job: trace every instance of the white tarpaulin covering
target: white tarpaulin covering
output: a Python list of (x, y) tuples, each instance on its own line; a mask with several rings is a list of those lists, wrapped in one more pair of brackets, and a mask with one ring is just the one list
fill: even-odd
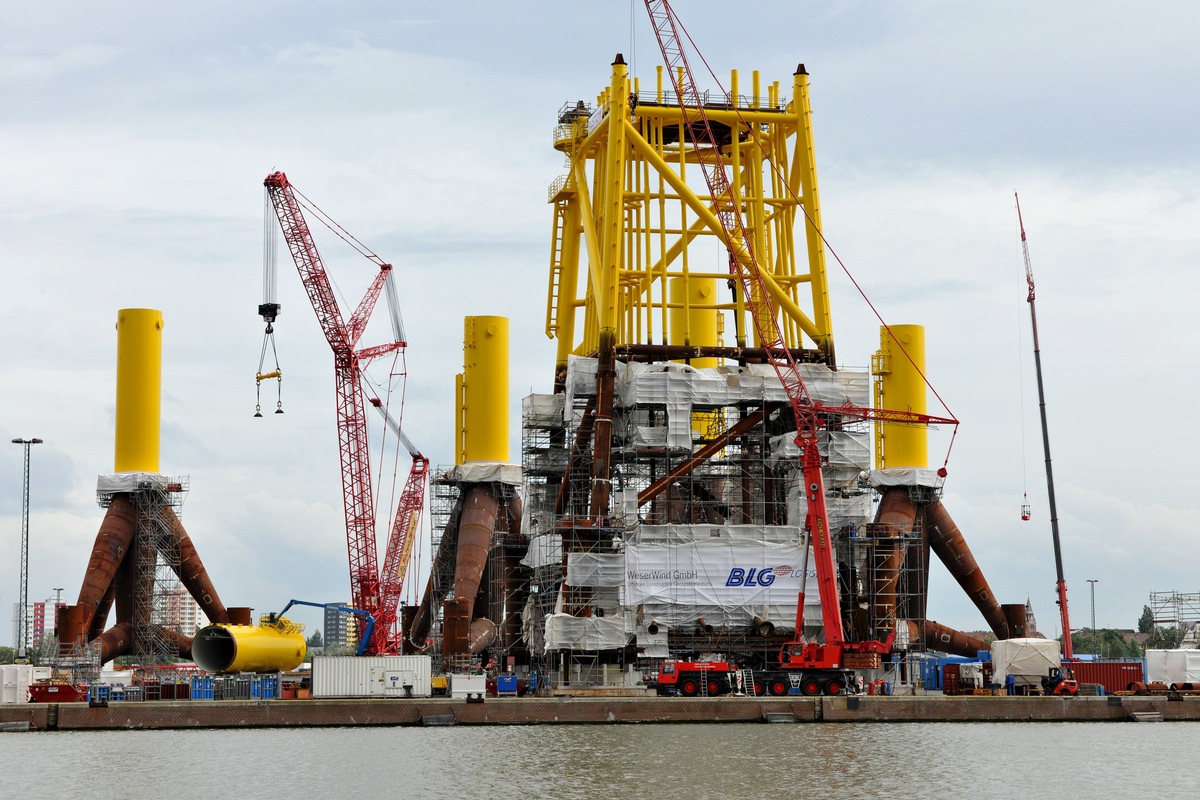
[[(755, 615), (783, 627), (794, 625), (797, 599), (801, 584), (800, 567), (802, 560), (801, 550), (796, 544), (743, 543), (715, 540), (663, 546), (635, 545), (626, 547), (624, 600), (628, 606), (642, 606), (644, 620), (672, 627), (694, 624), (702, 617), (708, 625), (749, 625)], [(814, 567), (810, 556), (805, 603), (807, 616), (819, 617), (820, 604)]]
[[(614, 400), (620, 406), (627, 408), (643, 404), (664, 405), (669, 409), (665, 443), (671, 447), (690, 447), (692, 436), (691, 414), (693, 405), (709, 407), (734, 405), (745, 400), (787, 402), (788, 398), (773, 367), (765, 364), (731, 365), (700, 369), (685, 364), (661, 363), (617, 362)], [(867, 371), (842, 369), (836, 372), (821, 364), (798, 364), (801, 376), (810, 395), (815, 401), (828, 406), (838, 406), (849, 403), (865, 408), (870, 403), (870, 377)], [(597, 359), (571, 356), (568, 361), (563, 413), (572, 408), (575, 396), (590, 396), (596, 393)], [(646, 430), (637, 434), (656, 443), (663, 434)]]
[(619, 553), (602, 554), (598, 553), (568, 553), (566, 581), (570, 587), (620, 587), (624, 581), (625, 557)]
[(545, 647), (546, 651), (558, 649), (595, 650), (623, 648), (630, 638), (626, 630), (624, 615), (597, 617), (577, 617), (566, 614), (550, 614), (545, 619)]
[(498, 483), (514, 486), (521, 486), (523, 481), (522, 470), (520, 465), (501, 462), (478, 461), (454, 466), (445, 472), (443, 476), (447, 480), (466, 483)]
[(1029, 638), (1018, 638), (997, 641), (992, 644), (993, 682), (1004, 685), (1007, 675), (1013, 675), (1019, 685), (1040, 685), (1041, 678), (1047, 676), (1051, 667), (1060, 667), (1061, 659), (1059, 644), (1056, 640)]
[(890, 468), (883, 470), (872, 470), (869, 474), (869, 483), (874, 488), (897, 486), (918, 486), (932, 488), (941, 488), (945, 480), (938, 476), (936, 470), (925, 468)]
[(1200, 683), (1200, 650), (1187, 649), (1155, 650), (1150, 649), (1146, 651), (1147, 682), (1178, 683)]
[(562, 563), (562, 538), (560, 533), (533, 536), (530, 540), (526, 555), (520, 562), (524, 566), (535, 568)]
[(139, 489), (153, 489), (165, 490), (171, 481), (166, 476), (156, 473), (134, 472), (101, 475), (97, 476), (97, 492), (104, 495), (126, 492), (133, 492)]

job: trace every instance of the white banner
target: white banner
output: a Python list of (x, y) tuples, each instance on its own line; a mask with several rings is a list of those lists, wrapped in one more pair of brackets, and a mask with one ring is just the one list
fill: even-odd
[[(793, 609), (801, 586), (798, 571), (803, 560), (800, 547), (794, 544), (697, 542), (670, 546), (628, 545), (625, 551), (625, 603), (632, 606), (640, 604), (755, 608), (770, 605), (791, 605)], [(810, 550), (808, 577), (805, 583), (805, 606), (820, 606), (816, 574)]]

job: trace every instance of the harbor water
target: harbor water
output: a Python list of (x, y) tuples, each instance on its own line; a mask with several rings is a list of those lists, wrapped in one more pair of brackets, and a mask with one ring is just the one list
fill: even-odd
[(1191, 764), (1200, 732), (1194, 723), (959, 723), (853, 724), (548, 725), (499, 727), (234, 729), (171, 731), (35, 732), (0, 735), (0, 754), (4, 762), (0, 798), (120, 800), (143, 798), (264, 800), (302, 797), (401, 798), (586, 798), (590, 800), (744, 798), (1023, 798), (1101, 792), (1106, 797), (1192, 798), (1200, 788), (1200, 777)]

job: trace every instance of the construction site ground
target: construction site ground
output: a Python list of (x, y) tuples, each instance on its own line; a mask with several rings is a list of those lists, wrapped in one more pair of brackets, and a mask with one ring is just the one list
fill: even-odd
[(409, 726), (638, 723), (865, 722), (971, 722), (1200, 721), (1200, 697), (1132, 696), (1081, 697), (927, 696), (852, 696), (817, 698), (761, 698), (728, 696), (717, 698), (626, 698), (612, 697), (488, 698), (483, 702), (454, 699), (373, 699), (234, 701), (170, 701), (114, 702), (102, 707), (84, 703), (33, 703), (0, 705), (0, 730), (60, 730), (249, 728), (340, 726)]

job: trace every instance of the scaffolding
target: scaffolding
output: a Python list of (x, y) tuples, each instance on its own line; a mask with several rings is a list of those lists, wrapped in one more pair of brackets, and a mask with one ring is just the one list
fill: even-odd
[[(778, 597), (760, 608), (720, 602), (631, 602), (624, 558), (638, 548), (685, 555), (699, 570), (720, 568), (728, 554), (760, 550), (767, 564), (775, 552), (798, 553), (806, 507), (801, 490), (798, 454), (781, 390), (766, 365), (737, 365), (697, 369), (684, 364), (618, 362), (612, 425), (610, 514), (598, 518), (589, 514), (589, 497), (593, 487), (591, 438), (595, 401), (594, 360), (573, 357), (568, 368), (564, 393), (526, 396), (522, 409), (525, 522), (531, 538), (525, 564), (532, 572), (524, 626), (533, 662), (562, 681), (605, 680), (606, 668), (634, 666), (651, 673), (664, 658), (690, 658), (716, 653), (750, 664), (767, 662), (795, 629), (796, 594), (781, 606)], [(862, 479), (869, 460), (868, 432), (863, 425), (822, 432), (834, 541), (856, 539), (846, 564), (863, 554), (866, 585), (860, 593), (846, 593), (847, 602), (869, 593), (886, 543), (874, 543), (870, 525), (873, 494)], [(868, 384), (865, 375), (848, 370), (835, 374), (820, 365), (804, 365), (817, 397), (862, 396)], [(890, 622), (894, 627), (896, 604), (907, 607), (913, 561), (903, 557), (918, 531), (890, 540), (905, 562), (893, 587)], [(805, 607), (805, 633), (818, 637), (822, 624), (817, 606)], [(729, 585), (724, 573), (707, 576), (714, 586)], [(712, 565), (704, 562), (708, 553), (717, 555)]]
[(1175, 591), (1163, 591), (1150, 593), (1150, 607), (1155, 625), (1178, 627), (1190, 626), (1200, 622), (1200, 593), (1186, 593)]
[[(176, 527), (189, 486), (187, 478), (169, 478), (161, 475), (145, 474), (127, 495), (134, 507), (137, 521), (133, 544), (134, 572), (132, 598), (132, 629), (130, 658), (146, 667), (172, 663), (179, 658), (178, 638), (182, 635), (167, 628), (171, 602), (183, 590), (179, 577), (182, 559)], [(101, 508), (107, 508), (117, 492), (102, 491), (97, 494)]]

